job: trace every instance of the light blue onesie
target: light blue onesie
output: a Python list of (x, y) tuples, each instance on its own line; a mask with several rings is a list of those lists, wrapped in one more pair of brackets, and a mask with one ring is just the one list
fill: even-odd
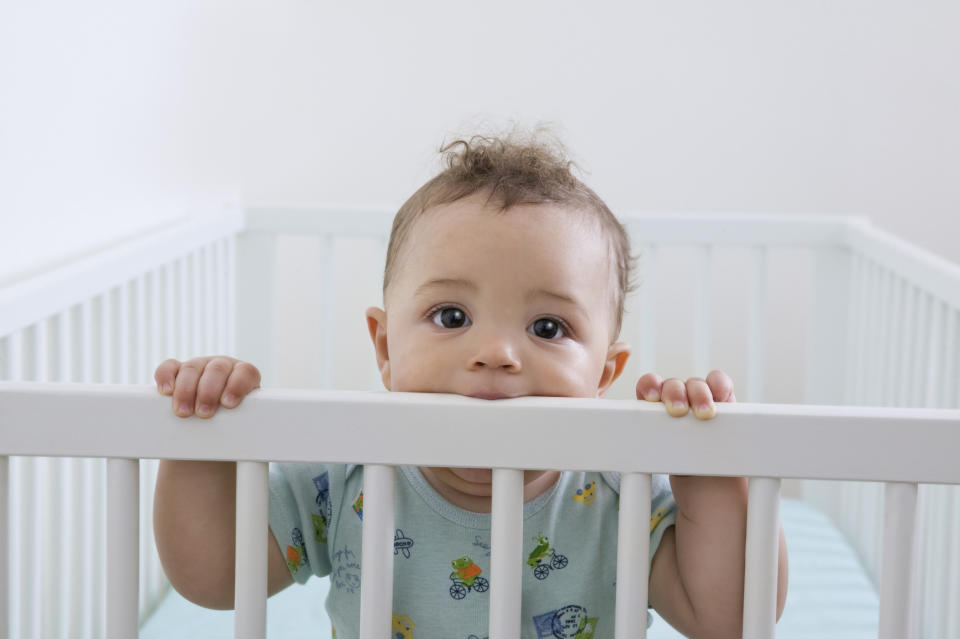
[[(597, 639), (613, 637), (619, 476), (614, 473), (565, 472), (549, 491), (524, 504), (522, 616), (522, 639)], [(430, 486), (416, 467), (397, 468), (394, 563), (393, 637), (399, 639), (482, 639), (487, 636), (489, 608), (490, 514), (470, 512), (448, 503)], [(338, 639), (354, 639), (359, 633), (361, 527), (363, 514), (362, 467), (318, 464), (271, 464), (269, 522), (296, 582), (303, 583), (312, 575), (330, 576), (331, 585), (326, 607)], [(650, 551), (651, 559), (666, 529), (674, 523), (676, 508), (666, 475), (654, 475)]]

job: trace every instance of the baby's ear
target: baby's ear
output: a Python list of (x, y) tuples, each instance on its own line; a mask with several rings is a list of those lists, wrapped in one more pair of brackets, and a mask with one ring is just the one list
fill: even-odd
[(625, 342), (615, 342), (609, 346), (606, 359), (598, 387), (597, 397), (603, 397), (611, 385), (622, 373), (631, 351), (630, 345)]
[(377, 307), (371, 307), (366, 310), (365, 315), (370, 336), (374, 345), (378, 369), (381, 374), (381, 378), (385, 388), (390, 391), (390, 374), (389, 357), (387, 343), (387, 335), (386, 314), (384, 310)]

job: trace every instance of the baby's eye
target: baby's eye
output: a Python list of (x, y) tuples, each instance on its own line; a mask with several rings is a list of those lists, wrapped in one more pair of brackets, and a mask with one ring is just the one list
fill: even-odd
[(531, 325), (530, 330), (539, 337), (546, 339), (553, 339), (565, 336), (566, 334), (560, 321), (553, 318), (541, 318), (537, 320)]
[(439, 326), (445, 328), (459, 328), (468, 325), (470, 323), (464, 311), (455, 307), (445, 307), (434, 312), (432, 318), (434, 323)]

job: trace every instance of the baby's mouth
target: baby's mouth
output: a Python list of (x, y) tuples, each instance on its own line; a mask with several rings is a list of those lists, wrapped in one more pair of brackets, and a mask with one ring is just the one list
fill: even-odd
[(513, 396), (501, 393), (489, 392), (479, 392), (468, 394), (467, 396), (480, 399), (492, 400), (501, 399), (507, 399)]

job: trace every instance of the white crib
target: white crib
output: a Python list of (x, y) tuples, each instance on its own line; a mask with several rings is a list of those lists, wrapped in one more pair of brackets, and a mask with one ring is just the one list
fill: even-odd
[[(641, 287), (629, 301), (623, 336), (637, 348), (614, 401), (533, 398), (480, 404), (461, 398), (319, 390), (260, 390), (237, 411), (205, 422), (178, 420), (152, 387), (152, 370), (164, 358), (226, 352), (259, 365), (265, 389), (278, 385), (346, 389), (379, 388), (371, 356), (369, 369), (338, 378), (339, 361), (359, 346), (341, 337), (340, 327), (361, 324), (360, 315), (339, 313), (348, 298), (376, 304), (391, 212), (340, 207), (322, 211), (262, 209), (226, 212), (174, 225), (0, 290), (0, 380), (0, 451), (0, 513), (0, 637), (132, 637), (167, 589), (154, 552), (150, 514), (156, 458), (237, 459), (241, 463), (238, 516), (257, 523), (266, 520), (266, 460), (309, 461), (310, 442), (324, 437), (324, 423), (353, 424), (324, 446), (325, 461), (366, 462), (363, 584), (365, 636), (380, 636), (389, 629), (392, 550), (391, 464), (426, 464), (497, 467), (492, 574), (501, 576), (491, 594), (491, 638), (519, 636), (519, 539), (517, 468), (612, 470), (624, 472), (621, 523), (623, 565), (644, 565), (649, 472), (748, 475), (751, 479), (744, 637), (773, 637), (774, 538), (780, 478), (831, 480), (789, 483), (789, 489), (823, 508), (851, 539), (880, 590), (881, 637), (960, 637), (960, 517), (960, 410), (960, 268), (879, 231), (860, 219), (729, 215), (630, 215), (623, 218), (641, 254)], [(687, 376), (720, 367), (732, 373), (744, 404), (725, 406), (711, 423), (668, 419), (660, 408), (629, 399), (638, 373), (651, 370)], [(266, 564), (238, 560), (237, 636), (263, 636)], [(535, 447), (482, 447), (464, 455), (455, 434), (429, 427), (452, 410), (465, 426), (541, 442)], [(636, 636), (647, 581), (625, 569), (618, 577), (617, 637)], [(789, 287), (790, 315), (804, 317), (786, 336), (769, 300)], [(775, 375), (794, 375), (803, 395), (769, 397), (763, 381)], [(238, 556), (266, 544), (263, 525), (238, 525)], [(694, 296), (678, 295), (664, 274), (694, 282)], [(684, 305), (689, 322), (664, 321), (665, 307)], [(585, 444), (579, 435), (585, 419), (596, 427), (595, 445)], [(406, 430), (371, 428), (386, 414)], [(300, 252), (311, 261), (289, 268), (290, 257)]]

